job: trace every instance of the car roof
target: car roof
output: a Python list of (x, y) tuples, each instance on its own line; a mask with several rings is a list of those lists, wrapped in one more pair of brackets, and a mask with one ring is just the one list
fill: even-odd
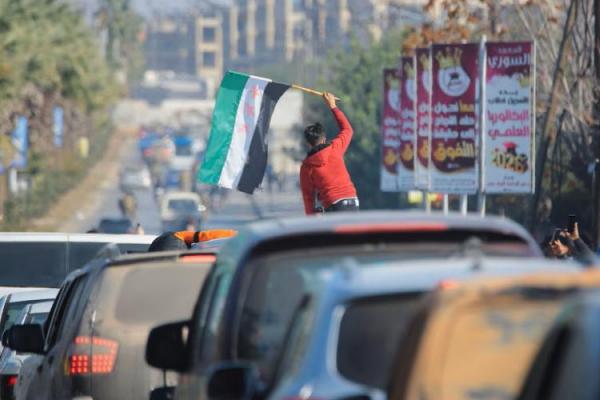
[(322, 216), (309, 218), (301, 217), (278, 218), (256, 222), (247, 226), (250, 232), (265, 237), (277, 236), (283, 233), (297, 233), (328, 232), (355, 233), (384, 231), (393, 232), (400, 230), (418, 231), (436, 227), (442, 230), (464, 229), (473, 230), (494, 231), (500, 233), (516, 235), (526, 238), (531, 237), (524, 228), (515, 222), (506, 218), (491, 216), (482, 217), (478, 214), (469, 214), (465, 216), (458, 213), (451, 213), (447, 215), (440, 213), (427, 213), (419, 211), (365, 211), (357, 213), (327, 213)]
[(402, 234), (455, 231), (469, 231), (495, 234), (518, 237), (527, 245), (533, 255), (541, 257), (542, 253), (538, 245), (529, 233), (520, 225), (509, 219), (491, 216), (487, 217), (471, 214), (466, 216), (456, 213), (445, 215), (438, 213), (428, 213), (417, 211), (365, 211), (357, 213), (330, 213), (317, 217), (299, 217), (277, 218), (250, 223), (240, 230), (239, 234), (224, 245), (222, 253), (225, 257), (242, 258), (257, 246), (283, 239), (300, 237), (307, 238), (313, 235), (336, 235), (343, 234), (347, 235), (368, 234)]
[(367, 265), (358, 267), (349, 258), (340, 263), (340, 268), (325, 286), (325, 291), (336, 292), (339, 301), (355, 298), (406, 292), (414, 292), (429, 291), (438, 285), (449, 281), (458, 282), (467, 282), (471, 280), (505, 276), (521, 277), (525, 274), (544, 273), (564, 273), (581, 271), (581, 266), (574, 262), (559, 261), (540, 258), (521, 259), (505, 257), (492, 257), (472, 258), (467, 257), (447, 260), (433, 259), (424, 259), (404, 261), (391, 261), (380, 263), (372, 268)]
[(10, 303), (18, 302), (33, 301), (47, 299), (54, 299), (57, 294), (59, 289), (50, 288), (44, 289), (23, 291), (12, 293), (10, 299)]
[(105, 243), (130, 244), (149, 244), (157, 237), (153, 235), (115, 234), (87, 233), (63, 233), (21, 232), (0, 232), (0, 242), (64, 242)]

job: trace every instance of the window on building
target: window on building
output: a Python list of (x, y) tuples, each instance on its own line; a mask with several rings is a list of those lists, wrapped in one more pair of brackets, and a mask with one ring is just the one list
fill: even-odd
[(212, 27), (204, 27), (203, 30), (203, 41), (206, 42), (215, 42), (216, 40), (216, 28)]
[(216, 56), (215, 52), (203, 52), (202, 55), (202, 64), (206, 67), (215, 67), (216, 65)]

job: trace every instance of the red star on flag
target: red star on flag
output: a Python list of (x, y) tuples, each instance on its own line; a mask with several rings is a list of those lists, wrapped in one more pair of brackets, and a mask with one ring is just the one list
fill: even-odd
[(237, 128), (238, 132), (241, 134), (246, 134), (248, 129), (248, 127), (246, 123), (240, 123)]
[(245, 109), (246, 116), (253, 118), (255, 113), (255, 106), (252, 104), (246, 104)]
[(253, 86), (252, 93), (253, 98), (255, 99), (260, 96), (261, 92), (259, 87), (257, 84)]

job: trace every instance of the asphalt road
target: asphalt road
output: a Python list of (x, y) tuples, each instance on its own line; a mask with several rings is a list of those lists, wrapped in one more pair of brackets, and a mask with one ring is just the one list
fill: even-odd
[[(246, 223), (264, 218), (297, 215), (302, 215), (303, 211), (300, 193), (294, 181), (290, 179), (283, 191), (275, 190), (271, 193), (267, 190), (257, 192), (252, 196), (235, 191), (229, 191), (223, 199), (215, 198), (215, 208), (208, 211), (201, 229), (224, 228), (238, 229)], [(120, 218), (120, 212), (118, 206), (118, 201), (122, 194), (119, 188), (118, 176), (110, 175), (105, 177), (104, 182), (99, 182), (96, 191), (93, 195), (94, 199), (86, 209), (77, 210), (73, 214), (73, 220), (66, 223), (70, 231), (84, 232), (96, 226), (101, 218)], [(138, 204), (137, 214), (134, 223), (140, 223), (146, 233), (151, 234), (160, 234), (161, 228), (158, 205), (151, 190), (136, 190), (134, 194)], [(142, 161), (133, 139), (123, 145), (119, 159), (119, 169), (129, 166), (142, 165)]]

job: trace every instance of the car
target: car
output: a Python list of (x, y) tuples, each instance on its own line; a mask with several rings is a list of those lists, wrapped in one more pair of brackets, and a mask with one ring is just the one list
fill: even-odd
[(518, 395), (534, 358), (553, 322), (565, 303), (574, 293), (600, 287), (600, 270), (594, 270), (541, 273), (516, 277), (490, 278), (446, 285), (430, 295), (418, 310), (406, 333), (399, 341), (388, 396), (389, 400), (474, 398), (479, 399), (513, 399)]
[(545, 338), (534, 360), (520, 394), (517, 400), (556, 400), (560, 399), (579, 400), (595, 400), (600, 398), (600, 381), (597, 376), (600, 366), (600, 290), (591, 290), (577, 295), (566, 302)]
[(144, 364), (143, 350), (149, 330), (154, 325), (178, 320), (191, 315), (195, 297), (216, 257), (213, 253), (195, 252), (159, 252), (140, 255), (125, 255), (114, 260), (100, 259), (92, 260), (85, 268), (72, 272), (63, 284), (44, 327), (31, 324), (15, 326), (8, 330), (5, 336), (7, 346), (16, 351), (34, 353), (22, 367), (15, 389), (16, 399), (35, 399), (92, 398), (96, 400), (122, 398), (145, 399), (153, 388), (173, 379)]
[[(59, 290), (54, 288), (36, 289), (31, 289), (29, 290), (10, 293), (2, 297), (0, 301), (0, 337), (9, 328), (13, 325), (24, 308), (29, 305), (52, 300), (54, 299)], [(0, 346), (0, 350), (2, 350), (2, 346)]]
[[(0, 400), (14, 399), (14, 388), (22, 365), (29, 356), (29, 354), (17, 352), (8, 348), (4, 348), (0, 354)], [(30, 324), (36, 324), (43, 325), (52, 306), (53, 301), (43, 301), (37, 303), (29, 304), (24, 307), (14, 322), (15, 325)]]
[[(192, 320), (185, 320), (178, 323), (158, 328), (150, 334), (147, 350), (148, 360), (154, 367), (178, 371), (181, 375), (181, 383), (177, 389), (176, 397), (182, 399), (203, 397), (207, 390), (204, 386), (209, 368), (227, 361), (240, 359), (239, 344), (249, 333), (241, 327), (240, 323), (245, 305), (254, 296), (267, 296), (268, 292), (258, 288), (261, 282), (269, 281), (285, 296), (294, 283), (287, 282), (285, 272), (293, 276), (299, 272), (309, 281), (324, 268), (334, 268), (344, 257), (353, 257), (359, 265), (377, 265), (396, 260), (432, 259), (445, 260), (454, 257), (464, 257), (470, 254), (522, 258), (541, 258), (541, 251), (533, 239), (522, 227), (506, 219), (433, 215), (403, 212), (363, 212), (359, 213), (343, 213), (315, 218), (276, 219), (250, 224), (235, 237), (226, 243), (219, 254), (218, 260), (200, 294)], [(176, 344), (169, 342), (169, 337), (182, 337), (182, 331), (189, 331), (189, 341), (171, 354), (169, 360), (162, 359), (159, 354), (153, 354), (153, 348), (173, 348)], [(284, 333), (280, 330), (271, 343), (276, 348), (281, 345)]]
[(112, 234), (124, 234), (131, 233), (133, 228), (134, 228), (133, 223), (129, 218), (103, 218), (99, 221), (97, 230), (101, 233)]
[[(305, 387), (311, 387), (311, 397), (329, 399), (356, 398), (385, 399), (390, 370), (399, 340), (425, 294), (451, 280), (457, 282), (484, 277), (521, 275), (524, 268), (529, 272), (576, 271), (580, 269), (577, 264), (535, 259), (517, 262), (512, 258), (484, 257), (476, 259), (466, 257), (447, 261), (441, 266), (438, 259), (428, 260), (392, 261), (383, 265), (361, 268), (354, 265), (352, 260), (343, 260), (337, 273), (329, 280), (325, 275), (319, 285), (313, 282), (304, 292), (312, 301), (301, 314), (296, 314), (286, 327), (286, 341), (274, 358), (277, 362), (254, 365), (240, 361), (235, 368), (245, 370), (244, 380), (237, 383), (254, 395), (253, 399), (280, 399), (301, 397)], [(265, 322), (257, 327), (257, 335), (239, 343), (242, 360), (255, 358), (250, 354), (244, 357), (241, 346), (245, 343), (247, 355), (251, 348), (260, 346), (265, 337), (270, 337)], [(258, 376), (275, 376), (271, 381), (251, 380), (257, 366)], [(282, 304), (274, 302), (266, 306), (271, 310), (279, 310)], [(232, 368), (226, 364), (219, 371), (224, 374)], [(230, 378), (230, 382), (235, 386), (235, 381)]]
[(0, 237), (0, 259), (2, 259), (2, 274), (0, 274), (0, 295), (31, 287), (47, 287), (58, 288), (69, 273), (83, 266), (92, 259), (101, 248), (110, 243), (116, 243), (125, 252), (146, 252), (151, 242), (156, 238), (152, 235), (122, 235), (92, 234), (13, 232), (1, 232)]
[(134, 189), (150, 189), (152, 185), (152, 181), (151, 176), (147, 168), (142, 166), (138, 167), (128, 167), (123, 169), (120, 173), (119, 179), (120, 185), (121, 190), (126, 191)]
[(186, 226), (191, 223), (196, 227), (201, 225), (202, 218), (206, 208), (202, 203), (199, 195), (192, 192), (167, 192), (161, 197), (160, 214), (163, 227), (163, 231), (171, 231), (186, 230)]

